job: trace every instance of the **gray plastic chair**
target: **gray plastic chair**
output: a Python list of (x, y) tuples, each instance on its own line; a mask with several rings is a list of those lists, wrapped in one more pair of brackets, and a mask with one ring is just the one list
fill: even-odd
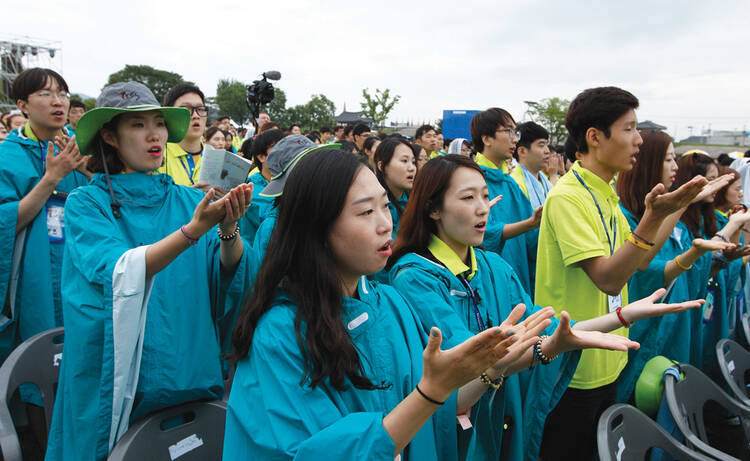
[(33, 383), (39, 388), (44, 406), (46, 429), (48, 434), (51, 421), (58, 381), (63, 345), (64, 328), (60, 327), (40, 333), (30, 338), (15, 348), (0, 368), (0, 448), (5, 461), (18, 461), (22, 459), (20, 442), (14, 426), (9, 404), (13, 395), (20, 385), (26, 383)]
[(704, 407), (710, 401), (714, 402), (730, 413), (738, 417), (746, 441), (750, 432), (750, 409), (726, 393), (707, 376), (695, 367), (685, 364), (674, 366), (684, 377), (679, 381), (674, 375), (667, 373), (665, 377), (665, 396), (671, 414), (677, 426), (683, 435), (689, 447), (712, 457), (723, 460), (734, 460), (738, 459), (709, 445), (708, 435), (704, 418)]
[(712, 461), (712, 459), (688, 448), (677, 441), (655, 422), (639, 410), (629, 405), (619, 404), (610, 407), (602, 414), (598, 422), (597, 435), (599, 457), (601, 461), (644, 461), (652, 448), (657, 447), (677, 460), (686, 461)]
[(214, 461), (222, 458), (227, 402), (217, 400), (205, 402), (191, 402), (159, 411), (132, 425), (114, 447), (107, 461), (138, 461), (147, 459), (153, 461), (172, 461), (176, 459), (180, 461)]
[(746, 349), (736, 342), (729, 339), (722, 339), (716, 345), (716, 350), (718, 362), (721, 372), (734, 396), (737, 399), (745, 405), (750, 407), (750, 398), (747, 391), (749, 382), (746, 379), (746, 374), (750, 368), (750, 353)]

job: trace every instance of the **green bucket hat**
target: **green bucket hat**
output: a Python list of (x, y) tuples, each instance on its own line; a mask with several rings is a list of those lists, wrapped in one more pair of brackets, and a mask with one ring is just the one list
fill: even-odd
[(80, 152), (85, 155), (93, 155), (97, 153), (92, 141), (99, 130), (116, 116), (123, 113), (159, 110), (164, 116), (168, 132), (168, 142), (180, 142), (188, 131), (191, 113), (188, 109), (177, 107), (161, 107), (151, 91), (143, 84), (131, 81), (112, 84), (104, 88), (96, 103), (96, 108), (86, 112), (78, 122), (76, 130), (76, 137)]
[(677, 363), (663, 356), (655, 356), (646, 362), (642, 372), (636, 383), (634, 395), (636, 406), (643, 412), (652, 417), (656, 416), (664, 391), (663, 375), (665, 371)]

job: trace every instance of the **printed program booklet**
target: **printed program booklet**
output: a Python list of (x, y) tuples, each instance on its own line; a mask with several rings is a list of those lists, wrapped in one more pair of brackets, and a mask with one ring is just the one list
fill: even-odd
[(213, 187), (222, 189), (227, 192), (238, 185), (245, 182), (252, 167), (252, 163), (244, 158), (229, 151), (216, 149), (211, 146), (206, 144), (203, 152), (199, 177), (199, 182), (207, 182)]

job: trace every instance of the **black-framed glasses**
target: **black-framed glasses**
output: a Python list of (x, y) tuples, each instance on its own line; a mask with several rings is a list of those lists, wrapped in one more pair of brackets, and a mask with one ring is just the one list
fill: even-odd
[(205, 106), (180, 106), (183, 108), (187, 109), (191, 111), (191, 116), (194, 111), (198, 116), (204, 117), (207, 116), (208, 112), (208, 108)]
[(507, 132), (509, 136), (513, 139), (518, 140), (522, 137), (520, 131), (508, 128), (503, 128), (501, 129), (497, 129), (496, 132)]

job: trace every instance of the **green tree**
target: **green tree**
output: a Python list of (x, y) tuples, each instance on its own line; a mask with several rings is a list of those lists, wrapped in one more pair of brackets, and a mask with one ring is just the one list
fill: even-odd
[(556, 97), (542, 99), (540, 102), (528, 101), (524, 101), (528, 107), (527, 112), (531, 117), (532, 120), (545, 127), (550, 132), (550, 143), (554, 145), (562, 144), (566, 139), (568, 135), (565, 125), (565, 119), (570, 102), (569, 100)]
[(251, 111), (246, 102), (246, 84), (232, 79), (220, 79), (217, 85), (215, 101), (219, 108), (219, 114), (228, 116), (236, 122), (242, 125), (246, 124), (252, 116)]
[(193, 83), (185, 81), (181, 75), (176, 73), (157, 69), (147, 65), (126, 65), (124, 68), (110, 75), (105, 86), (118, 82), (135, 81), (142, 83), (150, 89), (154, 94), (157, 100), (161, 103), (168, 90), (179, 83)]
[(261, 107), (261, 111), (265, 111), (273, 121), (276, 121), (283, 125), (286, 124), (281, 120), (286, 120), (286, 110), (287, 112), (286, 104), (287, 100), (285, 92), (279, 88), (275, 88), (275, 98), (267, 105)]
[(386, 88), (385, 90), (376, 89), (374, 94), (370, 94), (367, 88), (362, 90), (362, 94), (364, 101), (360, 103), (364, 115), (372, 119), (377, 126), (381, 126), (393, 108), (400, 100), (400, 95), (391, 96), (390, 89)]
[(305, 104), (306, 126), (302, 129), (315, 130), (319, 129), (323, 126), (327, 126), (331, 127), (335, 125), (335, 107), (334, 103), (322, 94), (315, 94), (311, 96), (311, 99)]

